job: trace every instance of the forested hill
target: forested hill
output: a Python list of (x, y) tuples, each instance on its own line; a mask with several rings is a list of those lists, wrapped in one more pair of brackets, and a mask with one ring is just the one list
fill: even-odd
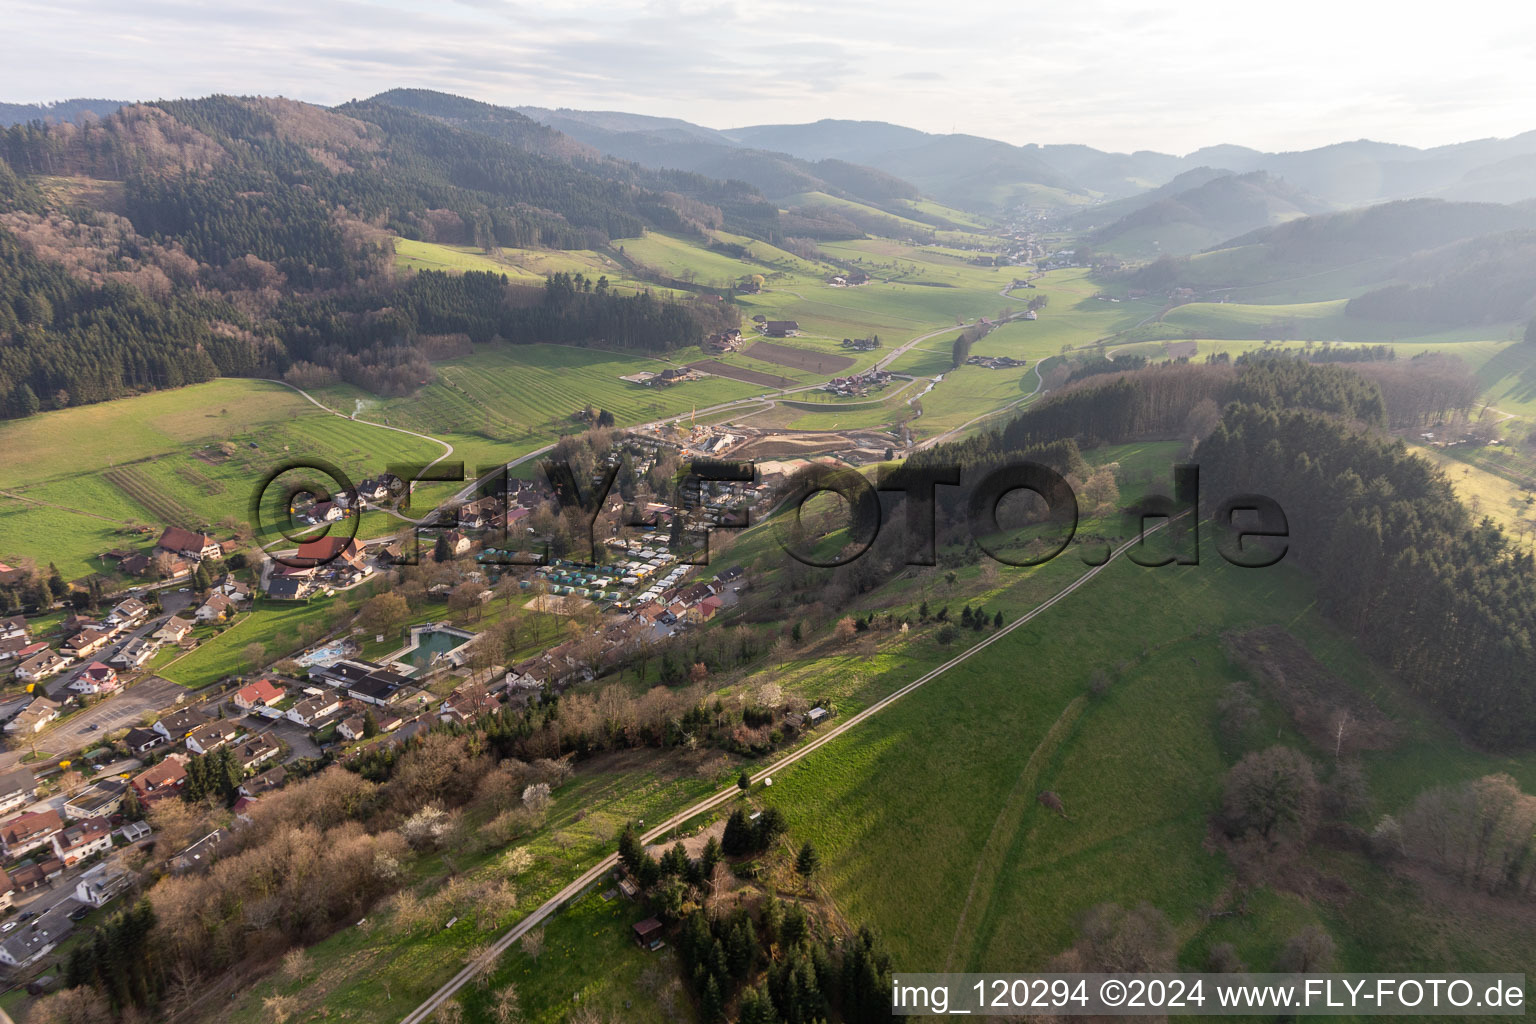
[(1192, 460), (1200, 466), (1203, 515), (1229, 494), (1256, 493), (1272, 498), (1286, 511), (1289, 532), (1287, 558), (1315, 576), (1321, 605), (1373, 655), (1478, 742), (1502, 748), (1529, 747), (1536, 732), (1536, 684), (1529, 671), (1536, 658), (1536, 573), (1531, 554), (1514, 549), (1491, 520), (1474, 521), (1440, 470), (1379, 430), (1387, 423), (1424, 422), (1474, 404), (1478, 388), (1452, 360), (1379, 360), (1352, 366), (1271, 355), (1258, 359), (1165, 366), (1089, 379), (1049, 397), (996, 431), (924, 453), (923, 460), (984, 466), (1027, 456), (1070, 472), (1075, 450), (1062, 450), (1058, 437), (1081, 438), (1085, 446), (1153, 437), (1202, 438)]
[(433, 303), (446, 286), (427, 277), (402, 289), (394, 271), (391, 236), (465, 245), (589, 249), (655, 229), (687, 233), (722, 226), (757, 237), (777, 238), (777, 210), (750, 187), (680, 172), (663, 176), (603, 157), (516, 113), (490, 107), (470, 126), (377, 100), (330, 110), (284, 99), (216, 96), (127, 106), (97, 121), (15, 125), (0, 133), (0, 412), (12, 416), (224, 375), (327, 372), (369, 388), (396, 391), (423, 380), (426, 347), (469, 343), (422, 340), (444, 334), (525, 342), (539, 329), (571, 341), (602, 337), (607, 345), (655, 350), (696, 344), (731, 312), (706, 303), (676, 303), (614, 295), (585, 280), (546, 290), (513, 287), (499, 277), (477, 284), (479, 298), (448, 325)]

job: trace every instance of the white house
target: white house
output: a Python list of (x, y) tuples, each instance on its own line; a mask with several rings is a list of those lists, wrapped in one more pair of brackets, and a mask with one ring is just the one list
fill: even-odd
[(92, 662), (80, 671), (67, 685), (70, 690), (84, 694), (102, 694), (114, 692), (120, 687), (120, 681), (116, 670), (101, 662)]

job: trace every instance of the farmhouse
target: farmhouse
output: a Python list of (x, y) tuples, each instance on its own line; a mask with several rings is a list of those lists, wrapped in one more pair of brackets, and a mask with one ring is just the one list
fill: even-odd
[(200, 561), (206, 558), (219, 558), (222, 554), (222, 546), (209, 535), (172, 526), (165, 529), (156, 545), (158, 550), (195, 561)]
[(363, 545), (354, 538), (326, 537), (302, 543), (289, 561), (297, 568), (315, 568), (330, 565), (339, 565), (361, 570), (366, 568)]
[(796, 335), (799, 330), (798, 322), (791, 320), (767, 320), (762, 325), (762, 332), (769, 337), (790, 337)]

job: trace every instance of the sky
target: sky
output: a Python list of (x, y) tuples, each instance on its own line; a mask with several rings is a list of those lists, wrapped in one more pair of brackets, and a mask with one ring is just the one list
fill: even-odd
[(1179, 154), (1221, 142), (1284, 151), (1361, 138), (1421, 146), (1516, 134), (1536, 127), (1536, 5), (1464, 0), (1453, 8), (1298, 0), (1281, 5), (1189, 0), (1155, 5), (1087, 0), (1045, 4), (755, 0), (436, 0), (271, 0), (260, 7), (176, 0), (6, 0), (6, 56), (0, 71), (0, 101), (33, 102), (85, 96), (130, 100), (226, 93), (273, 94), (329, 105), (400, 86), (440, 89), (499, 104), (617, 110), (681, 118), (717, 128), (841, 118), (889, 121), (932, 132), (965, 132), (1017, 143), (1081, 143), (1115, 151), (1150, 149)]

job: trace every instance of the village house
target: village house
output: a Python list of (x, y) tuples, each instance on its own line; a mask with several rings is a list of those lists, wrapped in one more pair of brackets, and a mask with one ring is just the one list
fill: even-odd
[(159, 648), (158, 644), (144, 638), (138, 638), (129, 641), (115, 654), (108, 659), (107, 664), (121, 671), (131, 671), (140, 667), (153, 657)]
[(17, 887), (9, 876), (4, 870), (0, 868), (0, 912), (7, 910), (13, 905), (13, 900)]
[(68, 689), (82, 694), (95, 695), (111, 693), (119, 689), (120, 685), (119, 676), (115, 669), (101, 662), (91, 662), (77, 673), (67, 685)]
[(275, 600), (297, 601), (306, 599), (312, 588), (306, 579), (290, 576), (281, 576), (274, 574), (269, 580), (267, 586), (267, 596)]
[(75, 899), (84, 904), (100, 908), (131, 885), (134, 876), (113, 860), (96, 865), (84, 872), (77, 881), (75, 889)]
[(472, 546), (472, 539), (462, 532), (457, 530), (450, 530), (444, 536), (450, 554), (457, 557), (468, 553)]
[(0, 847), (7, 859), (15, 859), (49, 844), (53, 836), (63, 828), (63, 823), (57, 811), (50, 808), (41, 811), (25, 812), (5, 822), (0, 824)]
[(467, 724), (479, 716), (496, 710), (500, 703), (498, 696), (486, 689), (483, 685), (470, 683), (458, 687), (441, 706), (438, 717), (443, 721)]
[(195, 728), (210, 720), (210, 716), (199, 708), (190, 707), (175, 710), (156, 721), (152, 728), (170, 742), (179, 742)]
[(83, 630), (69, 639), (61, 648), (62, 653), (77, 659), (89, 658), (111, 642), (112, 636), (109, 630), (92, 627)]
[(228, 596), (222, 593), (215, 592), (209, 594), (202, 604), (196, 609), (195, 618), (198, 622), (214, 622), (222, 620), (227, 616), (233, 614), (235, 610), (233, 602)]
[(286, 568), (309, 569), (329, 567), (337, 568), (348, 567), (361, 571), (367, 569), (364, 546), (354, 538), (326, 537), (302, 543), (289, 561), (294, 564)]
[(767, 320), (762, 325), (762, 332), (769, 337), (791, 337), (798, 333), (799, 329), (798, 322), (791, 320)]
[(106, 623), (115, 628), (132, 628), (142, 623), (148, 618), (149, 609), (143, 602), (136, 598), (128, 598), (114, 607), (107, 617)]
[(170, 742), (170, 738), (155, 729), (149, 728), (134, 727), (128, 731), (124, 738), (124, 744), (132, 754), (139, 756), (154, 748)]
[(140, 803), (146, 806), (165, 798), (179, 794), (187, 780), (185, 765), (188, 759), (184, 754), (174, 752), (167, 755), (164, 760), (131, 779), (130, 786)]
[(222, 557), (222, 546), (209, 535), (172, 526), (165, 529), (156, 545), (158, 550), (194, 561)]
[(33, 770), (25, 765), (21, 765), (0, 774), (0, 815), (7, 814), (33, 801), (36, 796), (37, 786)]
[(155, 639), (163, 643), (180, 644), (192, 632), (193, 624), (190, 620), (174, 616), (153, 634)]
[[(269, 679), (262, 678), (237, 691), (233, 699), (234, 704), (242, 710), (248, 712), (262, 711), (283, 700), (286, 695), (285, 689)], [(274, 714), (267, 717), (278, 717)]]
[(460, 526), (469, 529), (482, 529), (492, 524), (502, 510), (500, 501), (492, 495), (463, 504), (458, 511), (458, 522)]
[(48, 644), (43, 641), (34, 641), (24, 635), (0, 640), (0, 662), (14, 660), (21, 661), (27, 659), (48, 648)]
[(269, 769), (246, 780), (239, 786), (238, 791), (241, 795), (252, 798), (256, 798), (268, 792), (281, 788), (287, 778), (287, 770), (280, 765)]
[(235, 758), (244, 770), (250, 771), (281, 753), (281, 747), (269, 734), (263, 733), (235, 745)]
[(249, 601), (251, 597), (251, 590), (250, 585), (233, 577), (231, 574), (225, 573), (214, 584), (211, 588), (213, 592), (221, 593), (237, 604), (242, 604)]
[(28, 637), (29, 633), (28, 625), (24, 616), (17, 616), (0, 619), (0, 640), (5, 640)]
[(337, 725), (336, 732), (343, 739), (349, 742), (364, 738), (366, 723), (363, 715), (354, 715), (345, 719)]
[(74, 928), (63, 908), (55, 907), (42, 915), (33, 925), (17, 930), (0, 943), (0, 961), (17, 969), (27, 967), (54, 950), (57, 946)]
[(194, 727), (185, 737), (186, 748), (194, 754), (205, 755), (235, 741), (243, 732), (242, 728), (231, 720), (213, 720)]
[(107, 777), (71, 796), (64, 806), (65, 815), (74, 820), (100, 817), (104, 818), (116, 813), (121, 807), (123, 797), (128, 788), (126, 782), (119, 778)]
[(321, 722), (338, 711), (342, 704), (341, 696), (333, 693), (305, 698), (286, 710), (285, 717), (290, 721), (308, 728), (314, 728)]
[(45, 726), (59, 717), (61, 704), (40, 696), (33, 699), (29, 705), (4, 726), (4, 732), (22, 735), (33, 735), (42, 730)]
[(63, 861), (67, 868), (94, 854), (112, 849), (111, 826), (105, 817), (93, 817), (66, 826), (51, 836), (52, 845), (56, 856)]

